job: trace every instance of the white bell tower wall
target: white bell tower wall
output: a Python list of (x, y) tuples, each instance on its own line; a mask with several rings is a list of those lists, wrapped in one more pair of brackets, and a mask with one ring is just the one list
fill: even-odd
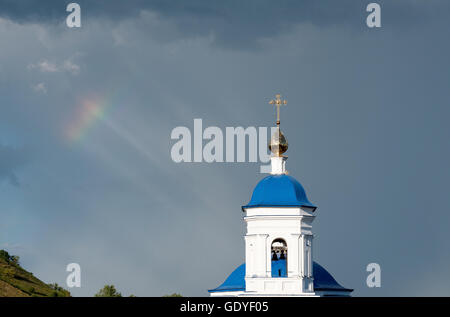
[[(246, 261), (246, 294), (271, 295), (314, 295), (313, 284), (312, 259), (312, 243), (313, 239), (312, 224), (314, 217), (312, 208), (302, 207), (260, 207), (245, 209), (246, 214), (244, 218), (247, 226), (247, 232), (245, 237)], [(281, 239), (285, 241), (287, 246), (287, 277), (272, 277), (272, 254), (271, 250), (272, 244), (275, 239)]]

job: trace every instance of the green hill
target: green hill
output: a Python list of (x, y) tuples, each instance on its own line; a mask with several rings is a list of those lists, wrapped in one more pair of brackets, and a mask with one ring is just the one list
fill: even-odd
[(9, 255), (9, 253), (4, 250), (0, 250), (0, 297), (29, 297), (33, 296), (42, 297), (70, 297), (70, 292), (55, 284), (46, 284), (21, 267), (19, 263), (19, 257)]

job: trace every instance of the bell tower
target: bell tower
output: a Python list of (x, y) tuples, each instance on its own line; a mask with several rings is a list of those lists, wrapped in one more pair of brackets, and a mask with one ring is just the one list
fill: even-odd
[(277, 107), (277, 128), (270, 141), (269, 148), (273, 155), (271, 159), (271, 174), (259, 182), (254, 191), (251, 200), (247, 205), (242, 207), (247, 230), (245, 237), (245, 292), (240, 296), (315, 296), (313, 277), (313, 239), (312, 224), (316, 207), (310, 203), (302, 186), (295, 178), (288, 176), (285, 167), (287, 156), (282, 155), (288, 150), (288, 143), (280, 128), (280, 106), (288, 104), (286, 100), (282, 100), (280, 95), (276, 95), (276, 99), (269, 102)]
[(287, 100), (282, 100), (280, 95), (276, 95), (275, 99), (269, 102), (277, 107), (276, 122), (277, 127), (270, 141), (269, 148), (272, 153), (271, 162), (271, 173), (260, 181), (255, 187), (250, 202), (241, 209), (245, 213), (244, 220), (246, 225), (245, 246), (245, 261), (232, 272), (221, 285), (207, 291), (213, 296), (227, 297), (235, 296), (349, 296), (353, 290), (341, 286), (326, 269), (313, 260), (313, 237), (312, 224), (315, 218), (315, 211), (317, 207), (309, 201), (302, 185), (285, 171), (287, 158), (284, 154), (288, 149), (288, 143), (280, 128), (280, 107), (287, 104)]

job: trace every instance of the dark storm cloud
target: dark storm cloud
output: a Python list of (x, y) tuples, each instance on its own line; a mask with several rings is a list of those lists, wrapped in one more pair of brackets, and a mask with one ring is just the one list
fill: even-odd
[[(94, 1), (78, 0), (82, 10), (82, 15), (85, 23), (97, 18), (103, 18), (113, 22), (119, 22), (125, 19), (135, 18), (145, 9), (156, 13), (164, 20), (174, 23), (182, 35), (188, 37), (214, 35), (214, 43), (222, 47), (243, 48), (254, 47), (260, 39), (275, 37), (283, 32), (291, 30), (293, 26), (303, 23), (309, 23), (320, 27), (347, 26), (362, 29), (367, 14), (365, 8), (370, 1), (355, 1), (349, 0), (331, 1), (327, 0), (313, 1), (284, 0), (280, 1), (260, 0), (239, 1), (235, 0), (228, 1), (216, 0), (209, 1), (199, 0), (172, 0), (168, 1), (160, 0), (147, 1), (141, 0), (124, 1), (98, 0)], [(64, 8), (70, 1), (51, 0), (47, 1), (31, 0), (18, 1), (4, 0), (0, 2), (0, 16), (14, 20), (21, 23), (64, 23), (67, 13)], [(450, 4), (437, 0), (421, 3), (402, 0), (396, 1), (377, 1), (382, 7), (383, 23), (392, 25), (409, 26), (431, 18), (436, 19), (437, 15), (443, 16), (444, 9), (449, 8)]]
[[(70, 290), (74, 296), (93, 296), (105, 283), (113, 283), (124, 295), (155, 296), (176, 292), (189, 296), (207, 295), (207, 290), (223, 282), (229, 272), (244, 261), (244, 224), (240, 207), (249, 201), (254, 187), (264, 175), (259, 174), (259, 164), (174, 163), (170, 156), (172, 128), (183, 125), (192, 130), (194, 118), (201, 118), (206, 126), (264, 126), (273, 123), (274, 110), (267, 102), (278, 91), (290, 101), (282, 113), (284, 131), (290, 143), (288, 171), (303, 184), (310, 200), (319, 206), (313, 228), (315, 235), (314, 257), (346, 287), (356, 288), (354, 295), (412, 296), (449, 295), (448, 282), (441, 277), (450, 275), (449, 235), (449, 202), (448, 188), (450, 152), (448, 145), (450, 42), (441, 40), (448, 35), (449, 22), (444, 19), (443, 1), (400, 1), (382, 2), (382, 30), (370, 30), (364, 25), (366, 1), (313, 1), (300, 3), (275, 1), (257, 2), (207, 1), (82, 1), (83, 26), (79, 31), (63, 27), (66, 1), (0, 1), (0, 12), (16, 22), (0, 19), (0, 71), (0, 139), (7, 144), (32, 146), (32, 164), (25, 164), (27, 154), (11, 146), (0, 154), (0, 166), (6, 167), (0, 181), (0, 243), (20, 244), (24, 266), (45, 281), (65, 285), (67, 263), (76, 262), (82, 266), (82, 288)], [(105, 117), (80, 126), (83, 138), (68, 141), (66, 127), (77, 127), (83, 116), (79, 102), (93, 94), (106, 107)], [(366, 264), (376, 262), (382, 266), (382, 287), (377, 290), (366, 287)], [(79, 66), (79, 72), (57, 71), (68, 60)], [(16, 176), (27, 186), (9, 186)], [(262, 38), (263, 50), (249, 50)], [(33, 89), (41, 83), (48, 89), (46, 94)], [(243, 51), (221, 48), (226, 45)]]
[(26, 155), (25, 150), (12, 147), (0, 144), (0, 182), (6, 179), (8, 181), (15, 186), (19, 186), (20, 184), (19, 180), (16, 174), (17, 169), (21, 167), (26, 161)]

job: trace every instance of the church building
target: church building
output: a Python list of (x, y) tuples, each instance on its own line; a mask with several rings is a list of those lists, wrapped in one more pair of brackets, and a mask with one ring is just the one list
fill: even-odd
[(313, 260), (313, 235), (312, 224), (314, 220), (317, 207), (308, 200), (304, 188), (294, 177), (287, 175), (286, 166), (287, 156), (282, 155), (288, 150), (288, 144), (285, 137), (280, 129), (280, 106), (288, 103), (276, 94), (276, 99), (271, 101), (277, 108), (277, 128), (270, 141), (269, 148), (273, 155), (271, 159), (271, 174), (260, 181), (254, 189), (250, 202), (242, 208), (246, 225), (245, 246), (245, 262), (234, 270), (221, 285), (208, 291), (211, 296), (342, 296), (349, 296), (353, 290), (341, 286), (326, 269)]

